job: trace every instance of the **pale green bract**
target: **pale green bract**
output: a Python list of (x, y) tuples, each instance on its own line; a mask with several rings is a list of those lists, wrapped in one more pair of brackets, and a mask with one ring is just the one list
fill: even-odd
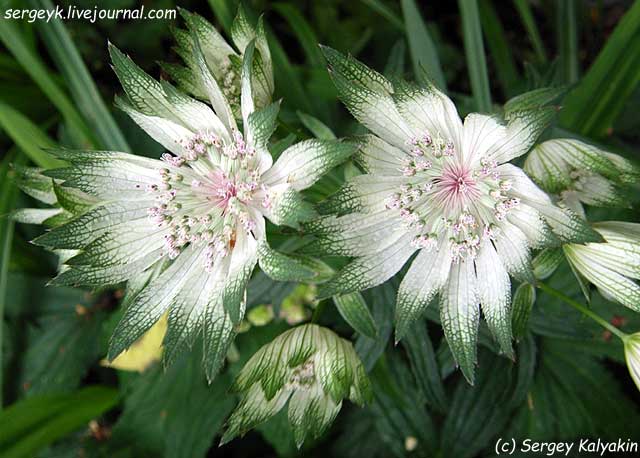
[(624, 340), (624, 345), (625, 359), (631, 376), (638, 389), (640, 390), (640, 333), (634, 333), (636, 334), (628, 335)]
[(322, 274), (310, 267), (270, 248), (266, 239), (265, 218), (279, 225), (295, 227), (316, 215), (299, 193), (352, 154), (352, 144), (333, 140), (306, 140), (285, 149), (274, 164), (267, 146), (276, 125), (279, 103), (258, 107), (254, 94), (255, 72), (259, 70), (254, 57), (261, 38), (247, 39), (243, 56), (238, 103), (242, 124), (237, 123), (228, 95), (222, 90), (201, 47), (202, 37), (192, 35), (193, 78), (201, 83), (210, 104), (195, 100), (163, 81), (157, 82), (111, 45), (112, 63), (127, 96), (116, 103), (153, 138), (171, 152), (156, 160), (120, 152), (55, 150), (50, 152), (71, 165), (62, 168), (24, 173), (24, 186), (35, 197), (60, 208), (45, 212), (22, 211), (15, 218), (56, 226), (34, 241), (62, 255), (64, 264), (52, 284), (98, 288), (128, 282), (124, 316), (114, 332), (108, 356), (111, 360), (127, 348), (168, 311), (168, 330), (165, 338), (163, 357), (167, 363), (201, 336), (205, 345), (203, 363), (210, 381), (221, 367), (237, 326), (244, 314), (246, 285), (256, 264), (275, 279), (313, 281)]
[(577, 214), (555, 206), (548, 195), (535, 185), (524, 172), (508, 162), (528, 152), (555, 112), (555, 107), (537, 102), (547, 96), (549, 91), (523, 95), (509, 102), (502, 117), (472, 113), (462, 122), (452, 101), (433, 85), (419, 86), (400, 80), (391, 81), (358, 61), (329, 48), (323, 48), (332, 77), (341, 99), (357, 120), (372, 132), (360, 140), (357, 159), (366, 173), (350, 179), (340, 191), (319, 207), (329, 215), (304, 226), (318, 237), (307, 249), (308, 253), (349, 256), (355, 259), (318, 290), (321, 297), (367, 289), (382, 283), (410, 264), (398, 290), (396, 316), (396, 340), (400, 339), (435, 297), (439, 294), (441, 322), (451, 349), (466, 378), (473, 383), (480, 308), (491, 331), (505, 354), (513, 357), (510, 307), (511, 275), (522, 281), (534, 282), (529, 250), (563, 242), (581, 243), (602, 240)]
[(256, 352), (241, 370), (233, 386), (234, 391), (241, 393), (241, 401), (227, 421), (227, 428), (221, 442), (225, 443), (255, 427), (275, 415), (288, 403), (288, 416), (298, 448), (309, 438), (318, 438), (332, 422), (341, 408), (343, 399), (348, 399), (359, 405), (369, 402), (372, 396), (371, 387), (363, 365), (350, 342), (341, 338), (329, 329), (313, 324), (305, 324), (285, 332)]
[(174, 49), (186, 65), (163, 63), (162, 68), (178, 85), (180, 89), (202, 100), (207, 100), (209, 96), (207, 87), (208, 83), (201, 78), (199, 70), (200, 63), (193, 53), (193, 38), (198, 39), (205, 62), (225, 97), (226, 97), (236, 118), (240, 118), (241, 114), (239, 101), (241, 89), (240, 76), (243, 56), (249, 43), (255, 39), (256, 56), (253, 65), (252, 80), (254, 101), (257, 108), (262, 108), (271, 103), (274, 89), (273, 67), (262, 18), (260, 18), (256, 28), (250, 23), (241, 4), (231, 27), (231, 36), (234, 47), (225, 40), (212, 24), (199, 15), (180, 8), (187, 30), (175, 29), (174, 34), (177, 44)]
[(584, 218), (585, 216), (583, 205), (621, 207), (629, 205), (624, 192), (625, 187), (640, 180), (640, 168), (628, 160), (618, 155), (610, 153), (578, 140), (572, 139), (554, 139), (542, 143), (536, 146), (527, 157), (524, 167), (525, 172), (530, 176), (546, 191), (558, 196), (558, 205), (570, 208)]
[(586, 280), (595, 285), (605, 298), (622, 304), (637, 312), (640, 312), (640, 287), (636, 280), (640, 279), (640, 224), (626, 222), (611, 221), (594, 223), (593, 228), (601, 234), (605, 241), (604, 243), (568, 244), (563, 246), (565, 256), (581, 281)]

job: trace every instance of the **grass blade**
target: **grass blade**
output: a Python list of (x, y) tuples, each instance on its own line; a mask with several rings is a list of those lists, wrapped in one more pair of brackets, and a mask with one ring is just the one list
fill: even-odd
[(47, 68), (40, 58), (32, 49), (14, 22), (7, 20), (0, 20), (0, 40), (13, 55), (23, 68), (62, 115), (72, 134), (77, 141), (88, 145), (95, 145), (96, 141), (94, 136), (84, 120), (68, 97), (51, 76), (52, 72)]
[(290, 4), (282, 3), (278, 3), (272, 6), (289, 24), (303, 49), (308, 63), (314, 66), (320, 67), (324, 67), (324, 58), (318, 46), (318, 40), (314, 31), (307, 21), (296, 7)]
[[(68, 83), (69, 90), (80, 111), (91, 126), (100, 142), (101, 146), (110, 149), (129, 152), (130, 148), (127, 142), (104, 102), (76, 47), (70, 37), (61, 20), (54, 18), (50, 21), (37, 21), (37, 27), (53, 59)], [(29, 0), (32, 7), (50, 10), (55, 8), (50, 0)]]
[(386, 4), (379, 0), (360, 0), (371, 9), (386, 19), (394, 26), (400, 30), (404, 32), (404, 25), (402, 19), (390, 8)]
[[(4, 316), (5, 302), (8, 298), (7, 291), (9, 264), (14, 231), (14, 223), (12, 219), (5, 217), (14, 208), (17, 191), (13, 181), (9, 178), (10, 166), (16, 155), (15, 149), (7, 154), (0, 165), (0, 369), (4, 367), (2, 350), (3, 346)], [(0, 370), (0, 412), (2, 410), (3, 402), (3, 370)], [(23, 162), (23, 156), (19, 156), (19, 161)]]
[(68, 395), (52, 395), (28, 398), (13, 405), (0, 414), (0, 454), (6, 458), (18, 458), (35, 456), (36, 452), (60, 438), (84, 426), (92, 419), (100, 415), (114, 406), (118, 400), (118, 393), (116, 389), (93, 385)]
[(640, 81), (640, 2), (635, 2), (618, 24), (595, 61), (576, 88), (569, 93), (565, 99), (563, 109), (560, 114), (561, 126), (586, 136), (598, 138), (606, 135)]
[(528, 0), (514, 0), (514, 4), (532, 43), (537, 59), (542, 63), (547, 62), (547, 55), (538, 29), (533, 16)]
[(555, 3), (557, 8), (556, 17), (557, 22), (556, 26), (559, 57), (559, 69), (564, 83), (572, 84), (578, 81), (579, 76), (578, 53), (578, 26), (576, 14), (576, 5), (575, 0), (560, 0)]
[(23, 152), (37, 165), (44, 168), (51, 168), (63, 165), (63, 163), (55, 159), (44, 151), (43, 148), (52, 148), (56, 146), (54, 142), (40, 128), (19, 112), (8, 105), (0, 102), (0, 126)]
[(491, 0), (480, 0), (479, 5), (480, 18), (485, 38), (486, 37), (488, 49), (492, 56), (497, 76), (506, 98), (510, 98), (518, 93), (518, 85), (520, 80), (520, 76), (503, 27), (492, 3)]
[(308, 113), (314, 112), (301, 80), (298, 74), (289, 60), (287, 55), (284, 49), (275, 35), (267, 25), (267, 37), (273, 62), (275, 83), (276, 88), (286, 88), (286, 102), (291, 104), (294, 107)]
[(462, 19), (464, 43), (467, 63), (475, 106), (476, 110), (483, 112), (491, 112), (491, 97), (486, 63), (484, 51), (482, 31), (480, 23), (480, 17), (476, 0), (459, 0), (459, 5)]
[(225, 32), (229, 33), (230, 31), (233, 20), (236, 14), (237, 6), (237, 2), (233, 0), (209, 0), (209, 4), (217, 19), (220, 24)]
[(446, 83), (435, 45), (430, 35), (426, 25), (421, 16), (418, 8), (414, 0), (402, 0), (401, 4), (406, 28), (406, 33), (415, 76), (419, 81), (423, 81), (425, 71), (440, 89), (446, 90)]

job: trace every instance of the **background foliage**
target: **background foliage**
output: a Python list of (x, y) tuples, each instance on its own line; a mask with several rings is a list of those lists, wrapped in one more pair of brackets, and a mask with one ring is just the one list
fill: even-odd
[[(523, 288), (519, 293), (517, 364), (499, 356), (491, 338), (482, 333), (476, 386), (471, 387), (456, 369), (432, 308), (397, 347), (390, 340), (397, 278), (364, 294), (377, 328), (375, 337), (355, 333), (331, 303), (322, 304), (321, 322), (353, 341), (373, 380), (375, 401), (363, 410), (347, 405), (325, 437), (297, 453), (285, 418), (282, 413), (250, 434), (218, 450), (216, 438), (236, 400), (226, 392), (233, 376), (257, 348), (287, 328), (286, 319), (310, 317), (309, 291), (286, 283), (275, 284), (259, 273), (252, 279), (248, 307), (270, 304), (274, 319), (260, 307), (235, 343), (226, 371), (208, 387), (196, 354), (185, 354), (166, 370), (155, 365), (138, 374), (101, 366), (108, 338), (119, 317), (122, 290), (93, 291), (45, 287), (56, 269), (56, 260), (28, 242), (43, 229), (18, 225), (0, 218), (0, 263), (1, 371), (0, 456), (93, 457), (315, 456), (357, 457), (422, 456), (470, 457), (491, 455), (497, 437), (567, 440), (589, 437), (608, 439), (640, 438), (639, 394), (625, 370), (621, 343), (556, 299), (539, 291), (532, 309)], [(452, 95), (462, 115), (472, 110), (485, 111), (526, 90), (552, 85), (566, 85), (568, 90), (556, 123), (544, 135), (581, 138), (636, 160), (640, 142), (640, 88), (640, 1), (539, 0), (432, 2), (372, 0), (279, 1), (254, 0), (245, 3), (253, 18), (265, 12), (276, 76), (276, 96), (284, 98), (277, 138), (285, 143), (296, 139), (350, 135), (359, 131), (357, 125), (338, 102), (317, 43), (351, 53), (374, 68), (420, 81), (428, 74)], [(42, 148), (56, 145), (120, 150), (157, 158), (163, 150), (120, 113), (113, 110), (113, 97), (120, 89), (108, 63), (107, 38), (131, 55), (152, 75), (162, 74), (156, 61), (177, 62), (170, 27), (178, 25), (167, 21), (31, 22), (0, 20), (0, 216), (20, 207), (34, 206), (34, 200), (14, 190), (9, 163), (54, 167), (57, 163)], [(179, 6), (198, 12), (227, 32), (237, 6), (236, 0), (184, 1)], [(640, 317), (593, 294), (592, 308), (626, 332), (640, 330)], [(323, 179), (306, 194), (318, 202), (338, 188), (353, 166), (348, 164)], [(563, 262), (547, 283), (578, 300), (584, 300), (568, 266)], [(640, 221), (635, 209), (591, 211), (590, 218)], [(51, 0), (3, 1), (0, 7), (50, 8)], [(137, 8), (135, 0), (100, 1), (101, 8)], [(174, 8), (173, 0), (153, 1), (153, 8)], [(74, 5), (93, 8), (93, 0), (73, 1)]]

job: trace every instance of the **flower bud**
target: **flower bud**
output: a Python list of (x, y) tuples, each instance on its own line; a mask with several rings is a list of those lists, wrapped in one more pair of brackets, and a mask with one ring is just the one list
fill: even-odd
[(278, 413), (288, 402), (288, 416), (297, 446), (301, 447), (305, 439), (310, 437), (317, 438), (326, 430), (340, 410), (344, 397), (361, 406), (371, 399), (371, 387), (363, 366), (349, 341), (341, 338), (332, 331), (314, 324), (305, 324), (285, 332), (257, 351), (240, 372), (232, 388), (235, 391), (242, 393), (242, 399), (228, 420), (227, 429), (222, 439), (223, 445), (239, 434), (243, 434)]

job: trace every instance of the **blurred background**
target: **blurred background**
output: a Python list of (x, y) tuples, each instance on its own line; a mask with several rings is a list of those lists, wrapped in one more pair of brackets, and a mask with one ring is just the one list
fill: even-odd
[[(223, 423), (236, 401), (227, 391), (233, 376), (257, 348), (291, 325), (310, 318), (314, 296), (312, 287), (272, 282), (259, 272), (252, 280), (249, 296), (249, 317), (230, 354), (227, 369), (210, 385), (205, 384), (197, 349), (164, 371), (158, 362), (161, 326), (114, 368), (103, 361), (109, 336), (121, 314), (122, 289), (92, 291), (45, 286), (58, 267), (56, 258), (28, 242), (45, 229), (0, 219), (0, 268), (1, 368), (0, 457), (214, 457), (326, 456), (347, 457), (433, 456), (458, 457), (491, 456), (497, 437), (570, 440), (586, 437), (640, 439), (639, 393), (628, 376), (620, 342), (553, 298), (540, 293), (519, 343), (517, 365), (496, 355), (490, 341), (481, 343), (477, 385), (471, 388), (456, 370), (439, 326), (426, 319), (417, 338), (395, 346), (390, 341), (396, 279), (365, 294), (381, 332), (376, 340), (356, 335), (331, 306), (321, 320), (347, 338), (355, 338), (355, 346), (372, 375), (376, 395), (373, 404), (361, 410), (347, 404), (325, 437), (297, 452), (283, 414), (221, 449), (216, 446)], [(252, 20), (263, 14), (267, 23), (276, 81), (276, 98), (284, 99), (276, 140), (304, 139), (330, 130), (339, 137), (357, 133), (359, 128), (337, 99), (317, 43), (348, 52), (379, 71), (420, 81), (428, 73), (453, 98), (461, 114), (501, 104), (517, 94), (543, 86), (567, 86), (558, 118), (542, 138), (576, 137), (637, 161), (640, 144), (640, 2), (621, 0), (471, 0), (449, 1), (383, 0), (243, 1)], [(121, 89), (110, 67), (106, 41), (110, 40), (154, 77), (166, 77), (159, 63), (179, 63), (172, 30), (183, 26), (179, 16), (174, 20), (35, 21), (6, 19), (0, 16), (0, 217), (17, 208), (38, 206), (35, 200), (15, 189), (10, 163), (48, 168), (57, 165), (43, 148), (61, 146), (91, 149), (113, 149), (156, 158), (164, 151), (112, 104)], [(207, 17), (226, 37), (238, 4), (237, 0), (159, 1), (110, 0), (98, 2), (101, 9), (138, 8), (172, 9), (178, 6)], [(594, 292), (591, 307), (626, 332), (640, 330), (640, 318), (622, 307), (609, 303)], [(347, 163), (306, 193), (310, 200), (319, 201), (337, 189), (353, 165)], [(548, 283), (577, 299), (584, 300), (568, 266), (563, 263)], [(589, 219), (640, 221), (635, 209), (590, 209)], [(0, 9), (54, 8), (52, 0), (0, 1)], [(96, 1), (55, 1), (62, 7), (94, 8)], [(489, 101), (477, 87), (489, 88)], [(637, 188), (629, 203), (640, 200)]]

